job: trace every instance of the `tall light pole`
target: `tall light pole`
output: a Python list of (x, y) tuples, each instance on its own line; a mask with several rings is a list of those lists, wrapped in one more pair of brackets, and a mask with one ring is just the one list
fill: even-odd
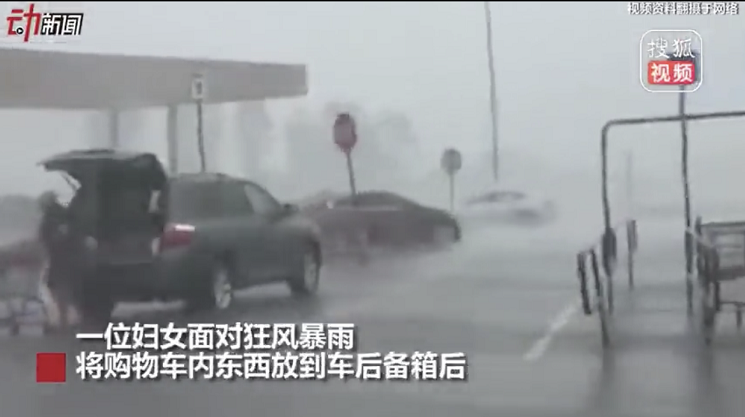
[[(689, 147), (688, 128), (686, 116), (686, 102), (688, 91), (685, 85), (679, 85), (678, 113), (681, 118), (681, 173), (683, 185), (684, 199), (684, 210), (686, 231), (691, 230), (693, 224), (692, 219), (690, 199), (689, 168)], [(692, 279), (694, 267), (694, 243), (690, 233), (686, 232), (684, 240), (686, 275), (686, 286), (688, 305), (687, 307), (690, 314), (693, 310), (692, 300), (693, 288), (693, 283)], [(694, 79), (696, 83), (701, 83), (701, 65), (700, 50), (693, 49), (690, 56), (670, 57), (669, 59), (673, 61), (692, 61), (694, 65)]]
[(490, 85), (490, 104), (491, 116), (492, 138), (492, 165), (494, 180), (497, 181), (499, 177), (498, 139), (497, 112), (497, 101), (496, 92), (495, 69), (493, 47), (492, 24), (490, 5), (490, 1), (484, 1), (484, 8), (486, 27), (488, 65)]

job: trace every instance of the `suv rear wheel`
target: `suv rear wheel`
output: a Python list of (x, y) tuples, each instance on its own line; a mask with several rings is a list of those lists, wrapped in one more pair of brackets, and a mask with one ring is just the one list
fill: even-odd
[(212, 269), (206, 282), (197, 290), (192, 294), (191, 299), (187, 301), (189, 310), (202, 310), (206, 309), (225, 310), (231, 307), (234, 299), (234, 293), (233, 278), (231, 273), (231, 269), (222, 263), (217, 263)]
[(299, 270), (290, 279), (288, 283), (293, 295), (304, 296), (314, 295), (317, 291), (320, 283), (320, 273), (321, 267), (319, 251), (313, 246), (309, 245), (305, 250), (302, 256), (302, 260), (297, 269)]
[(82, 320), (98, 323), (105, 323), (109, 322), (115, 307), (116, 303), (111, 293), (106, 289), (102, 285), (88, 284), (84, 284), (83, 295), (81, 302), (81, 310)]
[(447, 246), (457, 242), (459, 239), (459, 231), (457, 227), (453, 225), (439, 225), (435, 226), (432, 232), (432, 239), (435, 245), (440, 246)]

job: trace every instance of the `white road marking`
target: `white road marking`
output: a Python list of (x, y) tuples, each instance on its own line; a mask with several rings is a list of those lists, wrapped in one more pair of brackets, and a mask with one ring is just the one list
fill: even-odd
[(545, 353), (549, 347), (553, 339), (564, 327), (570, 323), (572, 318), (579, 310), (579, 302), (573, 302), (568, 305), (551, 321), (549, 326), (544, 335), (533, 344), (523, 357), (524, 360), (530, 362), (540, 359)]

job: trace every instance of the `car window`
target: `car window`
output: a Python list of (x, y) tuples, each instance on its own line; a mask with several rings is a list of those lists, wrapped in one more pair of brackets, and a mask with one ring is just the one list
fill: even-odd
[(244, 187), (242, 183), (234, 182), (224, 182), (221, 188), (222, 211), (225, 216), (237, 216), (250, 214), (253, 212), (258, 212), (247, 197), (244, 191)]
[(495, 192), (491, 192), (486, 194), (474, 197), (468, 200), (467, 203), (469, 205), (475, 205), (488, 203), (492, 203), (497, 201), (497, 197), (499, 193)]
[(151, 190), (139, 187), (123, 187), (115, 192), (104, 193), (103, 211), (116, 217), (126, 217), (143, 213), (148, 213), (149, 205), (151, 197)]
[(244, 194), (248, 199), (255, 212), (261, 214), (266, 214), (275, 213), (280, 209), (280, 205), (275, 198), (262, 188), (250, 183), (244, 183), (243, 188)]
[(169, 217), (176, 221), (187, 220), (194, 220), (218, 217), (221, 215), (221, 204), (220, 191), (218, 183), (212, 182), (197, 182), (175, 181), (170, 185), (169, 192), (169, 201), (168, 205), (169, 213)]
[[(405, 208), (414, 206), (415, 203), (395, 194), (389, 193), (362, 193), (357, 196), (357, 204), (362, 207), (375, 208), (391, 207), (396, 208)], [(351, 196), (336, 201), (335, 206), (341, 206), (339, 207), (351, 206), (353, 200)]]
[(475, 197), (468, 201), (469, 205), (489, 203), (505, 203), (518, 201), (524, 199), (524, 194), (518, 192), (506, 191), (495, 191), (476, 197)]
[(497, 193), (495, 197), (495, 201), (500, 202), (512, 202), (521, 200), (524, 196), (523, 194), (518, 192), (507, 191), (505, 192), (501, 192)]

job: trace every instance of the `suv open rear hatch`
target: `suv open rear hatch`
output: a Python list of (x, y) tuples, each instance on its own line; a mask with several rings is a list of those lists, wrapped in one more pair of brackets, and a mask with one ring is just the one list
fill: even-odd
[[(47, 171), (62, 171), (77, 181), (81, 186), (70, 204), (69, 208), (78, 225), (85, 234), (95, 238), (98, 244), (97, 259), (99, 263), (108, 264), (137, 263), (153, 259), (153, 242), (159, 238), (165, 225), (164, 210), (160, 196), (165, 190), (167, 179), (164, 168), (154, 154), (95, 149), (71, 151), (51, 157), (41, 162)], [(157, 206), (153, 208), (153, 202), (158, 202)]]
[(162, 189), (167, 179), (164, 168), (154, 154), (120, 151), (105, 149), (95, 149), (91, 150), (81, 150), (71, 151), (53, 156), (40, 163), (47, 171), (63, 171), (83, 185), (87, 182), (98, 179), (102, 175), (108, 175), (127, 176), (135, 180), (144, 182), (153, 189)]

